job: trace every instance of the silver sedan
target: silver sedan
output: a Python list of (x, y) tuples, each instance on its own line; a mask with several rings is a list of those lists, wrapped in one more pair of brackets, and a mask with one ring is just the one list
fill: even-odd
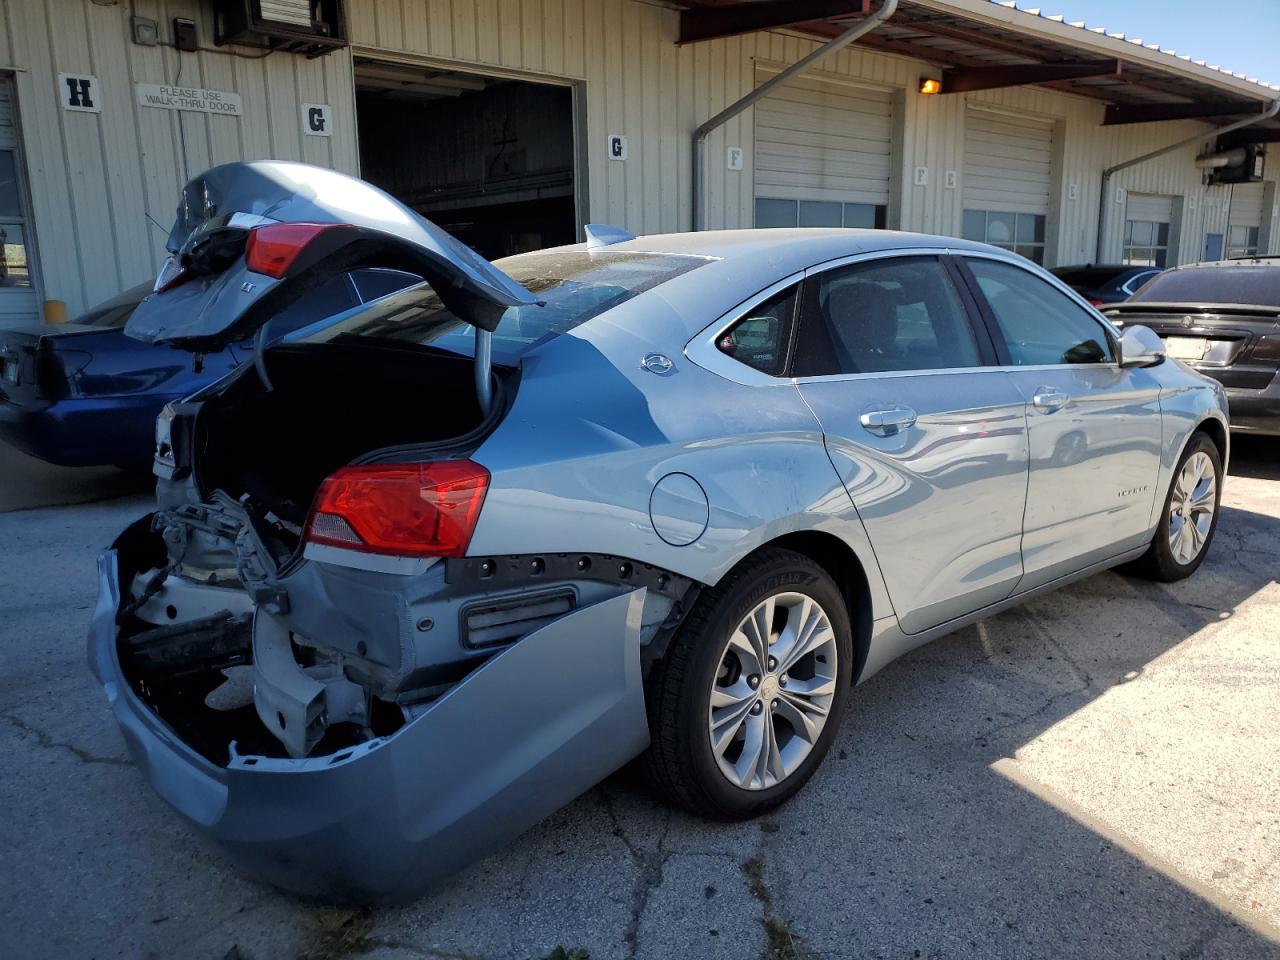
[[(1171, 581), (1194, 573), (1212, 542), (1230, 434), (1221, 388), (1164, 354), (1160, 339), (1138, 325), (1118, 330), (1051, 275), (1009, 252), (961, 240), (869, 230), (732, 231), (640, 237), (593, 226), (587, 243), (488, 263), (374, 188), (331, 172), (290, 164), (234, 164), (209, 171), (187, 188), (157, 290), (130, 321), (130, 334), (200, 352), (256, 335), (253, 363), (165, 412), (157, 427), (158, 509), (126, 530), (101, 560), (102, 595), (91, 629), (91, 660), (139, 768), (168, 802), (257, 873), (300, 894), (371, 901), (413, 894), (511, 837), (638, 756), (662, 795), (704, 816), (732, 821), (762, 814), (798, 792), (825, 756), (855, 686), (910, 649), (1064, 583), (1122, 564), (1131, 574)], [(268, 320), (334, 271), (372, 264), (414, 271), (427, 282), (276, 340)]]

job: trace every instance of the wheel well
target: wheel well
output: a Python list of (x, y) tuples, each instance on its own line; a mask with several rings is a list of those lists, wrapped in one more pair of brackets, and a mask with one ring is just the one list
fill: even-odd
[(785, 535), (762, 545), (759, 549), (782, 548), (804, 555), (820, 565), (835, 581), (844, 597), (852, 628), (855, 651), (853, 677), (855, 683), (865, 663), (870, 644), (872, 623), (870, 591), (863, 566), (850, 546), (835, 535), (818, 531), (805, 531)]
[(1212, 417), (1201, 422), (1192, 433), (1203, 433), (1208, 436), (1218, 449), (1220, 460), (1225, 466), (1228, 438), (1226, 429), (1221, 422)]

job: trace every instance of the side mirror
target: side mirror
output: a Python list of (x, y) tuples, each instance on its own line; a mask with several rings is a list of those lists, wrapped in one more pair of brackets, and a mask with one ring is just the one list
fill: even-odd
[(1126, 324), (1120, 340), (1120, 367), (1141, 367), (1154, 365), (1164, 359), (1166, 352), (1165, 344), (1157, 334), (1148, 327), (1136, 324), (1132, 325)]

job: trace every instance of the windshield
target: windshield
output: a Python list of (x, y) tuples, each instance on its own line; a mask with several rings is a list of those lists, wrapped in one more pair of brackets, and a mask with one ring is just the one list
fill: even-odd
[(1280, 265), (1267, 266), (1241, 266), (1197, 267), (1167, 271), (1152, 278), (1130, 298), (1130, 302), (1190, 303), (1199, 304), (1242, 304), (1280, 307)]
[[(498, 261), (496, 265), (539, 298), (536, 304), (506, 308), (493, 334), (493, 353), (500, 362), (512, 362), (534, 345), (568, 331), (639, 294), (709, 262), (709, 258), (688, 255), (556, 250), (524, 254)], [(332, 322), (315, 325), (287, 338), (291, 341), (326, 342), (351, 337), (378, 338), (431, 346), (470, 356), (474, 351), (474, 330), (451, 312), (428, 284), (421, 284), (349, 313)]]

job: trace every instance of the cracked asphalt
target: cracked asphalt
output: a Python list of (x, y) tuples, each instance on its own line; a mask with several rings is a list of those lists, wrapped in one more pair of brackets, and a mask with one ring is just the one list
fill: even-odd
[[(1138, 958), (1280, 958), (1280, 441), (1238, 441), (1216, 541), (1206, 565), (1189, 581), (1165, 587), (1104, 573), (922, 648), (858, 688), (836, 744), (819, 774), (791, 805), (747, 825), (710, 824), (662, 807), (625, 770), (427, 897), (397, 909), (356, 912), (302, 904), (240, 875), (180, 822), (134, 770), (84, 660), (84, 633), (95, 595), (94, 556), (125, 523), (148, 509), (147, 496), (0, 513), (0, 745), (7, 762), (0, 784), (0, 956), (31, 958), (375, 958), (544, 958), (559, 945), (596, 958)], [(17, 494), (7, 462), (0, 465), (0, 504), (24, 506), (59, 499), (57, 483)]]

